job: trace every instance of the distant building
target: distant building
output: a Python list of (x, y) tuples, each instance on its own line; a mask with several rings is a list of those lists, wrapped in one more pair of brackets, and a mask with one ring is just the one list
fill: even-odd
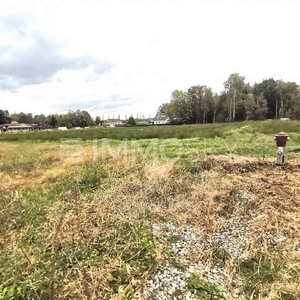
[(121, 120), (119, 119), (108, 119), (104, 122), (108, 125), (107, 126), (111, 127), (115, 127), (116, 126), (121, 125), (123, 124)]
[(150, 119), (150, 124), (155, 125), (165, 125), (170, 123), (170, 119), (166, 116), (158, 116), (152, 119)]
[(28, 125), (11, 125), (7, 127), (7, 131), (29, 131), (33, 130), (32, 126)]
[(0, 125), (0, 130), (1, 132), (14, 131), (30, 131), (34, 130), (35, 127), (33, 126), (36, 124), (31, 125), (25, 124), (2, 124), (4, 125)]
[(67, 127), (58, 127), (58, 130), (67, 130)]

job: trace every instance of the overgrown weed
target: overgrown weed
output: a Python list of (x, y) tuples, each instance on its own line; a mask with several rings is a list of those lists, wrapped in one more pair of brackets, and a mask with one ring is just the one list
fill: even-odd
[[(226, 274), (228, 291), (236, 275), (244, 278), (246, 295), (266, 299), (298, 299), (300, 282), (299, 255), (299, 188), (298, 183), (299, 165), (292, 160), (282, 168), (277, 168), (271, 163), (262, 159), (241, 157), (234, 155), (195, 157), (191, 161), (186, 157), (179, 160), (140, 157), (131, 161), (125, 161), (119, 156), (105, 162), (91, 163), (90, 145), (84, 145), (85, 159), (77, 163), (58, 163), (58, 153), (49, 153), (56, 147), (51, 144), (54, 148), (36, 159), (41, 161), (48, 155), (53, 157), (49, 164), (39, 164), (40, 169), (34, 174), (39, 177), (25, 177), (26, 171), (20, 168), (17, 175), (7, 168), (2, 172), (5, 176), (21, 176), (22, 178), (12, 177), (15, 183), (3, 184), (0, 188), (2, 209), (0, 213), (1, 228), (0, 249), (0, 299), (132, 299), (142, 283), (149, 277), (157, 264), (163, 264), (165, 258), (152, 231), (152, 225), (170, 220), (178, 226), (192, 225), (202, 232), (205, 243), (189, 258), (191, 262), (200, 261), (209, 266), (222, 259), (222, 268)], [(214, 239), (214, 233), (223, 231), (223, 223), (234, 218), (241, 221), (249, 220), (249, 251), (251, 255), (246, 259), (234, 259)], [(37, 142), (24, 158), (31, 160), (31, 154), (42, 146)], [(267, 279), (259, 274), (272, 274)], [(2, 163), (7, 158), (1, 157)]]

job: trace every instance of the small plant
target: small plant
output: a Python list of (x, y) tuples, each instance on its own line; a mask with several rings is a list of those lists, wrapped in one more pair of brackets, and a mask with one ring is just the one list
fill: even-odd
[(81, 192), (90, 192), (96, 189), (100, 186), (101, 182), (101, 180), (108, 177), (108, 173), (107, 172), (103, 167), (96, 164), (94, 165), (85, 165), (81, 170), (81, 178), (79, 184), (79, 185)]
[(226, 299), (222, 292), (214, 285), (208, 282), (206, 282), (202, 280), (197, 276), (195, 274), (191, 274), (191, 275), (188, 279), (188, 290), (192, 292), (196, 297), (203, 300), (220, 299)]
[(279, 272), (283, 266), (283, 261), (276, 259), (272, 260), (266, 257), (255, 257), (240, 263), (240, 270), (241, 274), (245, 281), (244, 291), (250, 296), (257, 298), (262, 296), (266, 296), (264, 291), (266, 291), (265, 287), (281, 279)]
[(172, 256), (169, 260), (170, 264), (171, 265), (176, 269), (181, 271), (183, 272), (187, 271), (188, 267), (182, 263), (177, 259), (173, 257)]
[(182, 239), (180, 235), (171, 235), (167, 237), (167, 241), (169, 241), (171, 243), (176, 243), (180, 241)]
[(209, 158), (207, 159), (202, 159), (195, 162), (192, 163), (194, 164), (189, 163), (186, 167), (187, 171), (193, 174), (199, 173), (205, 171), (211, 171), (214, 167), (216, 164), (214, 160), (215, 159)]

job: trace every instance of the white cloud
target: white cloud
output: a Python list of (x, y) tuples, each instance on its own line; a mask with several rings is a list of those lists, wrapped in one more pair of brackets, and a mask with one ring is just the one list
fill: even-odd
[[(299, 24), (298, 15), (300, 4), (293, 0), (277, 1), (216, 0), (208, 1), (176, 0), (104, 1), (54, 1), (0, 0), (1, 11), (0, 16), (0, 51), (5, 45), (9, 45), (11, 50), (4, 52), (6, 56), (31, 47), (35, 37), (39, 37), (53, 45), (59, 45), (59, 56), (43, 54), (51, 60), (44, 63), (52, 67), (51, 72), (42, 77), (40, 65), (35, 67), (38, 83), (27, 85), (25, 79), (19, 89), (11, 92), (3, 89), (0, 93), (2, 101), (1, 108), (13, 111), (30, 111), (34, 113), (44, 113), (63, 112), (76, 106), (81, 109), (91, 109), (92, 116), (111, 113), (153, 115), (160, 104), (170, 100), (171, 92), (175, 89), (187, 90), (191, 85), (202, 84), (210, 86), (217, 92), (221, 90), (224, 82), (232, 72), (237, 72), (245, 76), (250, 83), (258, 82), (266, 78), (272, 77), (300, 83), (298, 54), (300, 49), (297, 39)], [(102, 65), (94, 62), (105, 62), (111, 66), (99, 72)], [(67, 58), (69, 63), (56, 64), (62, 57)], [(6, 77), (0, 78), (7, 83), (15, 81), (12, 75), (10, 80)], [(69, 67), (74, 61), (78, 61), (77, 67)], [(21, 70), (15, 69), (15, 75), (19, 74)], [(27, 56), (36, 52), (26, 51)], [(35, 59), (41, 64), (41, 58)], [(2, 61), (8, 57), (1, 56)], [(46, 48), (47, 52), (54, 48)], [(26, 38), (19, 38), (23, 34)]]

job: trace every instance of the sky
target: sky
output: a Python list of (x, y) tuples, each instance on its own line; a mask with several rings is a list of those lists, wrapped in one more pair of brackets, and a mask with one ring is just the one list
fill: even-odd
[(231, 73), (238, 73), (246, 77), (246, 81), (252, 84), (268, 78), (280, 79), (300, 83), (300, 63), (299, 59), (300, 47), (299, 33), (300, 23), (300, 1), (294, 0), (141, 0), (0, 0), (0, 109), (11, 112), (29, 112), (36, 114), (66, 113), (70, 110), (87, 110), (93, 117), (98, 116), (106, 118), (144, 115), (145, 117), (154, 116), (160, 104), (170, 101), (172, 92), (177, 89), (186, 91), (192, 85), (205, 85), (211, 87), (214, 92), (221, 92), (225, 81)]

